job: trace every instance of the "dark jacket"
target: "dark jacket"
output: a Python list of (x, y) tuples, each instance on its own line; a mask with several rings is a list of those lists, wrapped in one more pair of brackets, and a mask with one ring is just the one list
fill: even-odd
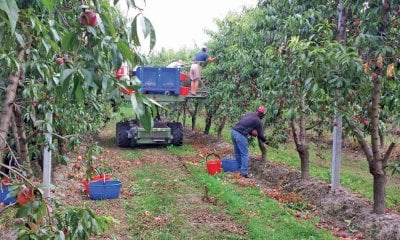
[(259, 117), (257, 112), (249, 112), (251, 113), (247, 113), (241, 117), (239, 121), (233, 128), (233, 129), (242, 134), (246, 136), (252, 132), (253, 130), (257, 130), (258, 136), (258, 137), (262, 142), (266, 142), (266, 139), (264, 135), (263, 136), (262, 123), (260, 117)]

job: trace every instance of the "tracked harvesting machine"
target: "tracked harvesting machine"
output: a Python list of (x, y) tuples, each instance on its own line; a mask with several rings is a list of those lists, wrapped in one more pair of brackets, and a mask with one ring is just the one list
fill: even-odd
[[(137, 67), (135, 74), (140, 81), (140, 89), (141, 93), (160, 103), (183, 102), (185, 101), (188, 93), (188, 87), (183, 87), (181, 83), (187, 79), (187, 75), (181, 72), (181, 68), (153, 67)], [(116, 140), (117, 146), (126, 148), (149, 144), (172, 144), (176, 146), (179, 146), (183, 144), (183, 127), (181, 123), (173, 121), (172, 122), (164, 121), (158, 117), (155, 121), (151, 132), (147, 131), (140, 123), (137, 119), (119, 122), (116, 125)], [(125, 89), (120, 90), (127, 95), (135, 94), (135, 92)]]

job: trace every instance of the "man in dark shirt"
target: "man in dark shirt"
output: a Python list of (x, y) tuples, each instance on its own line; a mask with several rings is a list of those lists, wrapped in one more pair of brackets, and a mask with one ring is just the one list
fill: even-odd
[(216, 58), (211, 57), (206, 53), (208, 48), (204, 47), (203, 47), (200, 52), (196, 53), (195, 56), (194, 61), (190, 68), (189, 75), (190, 75), (191, 83), (190, 95), (194, 96), (197, 94), (197, 90), (199, 86), (199, 82), (201, 78), (201, 69), (205, 62), (212, 62), (216, 60)]
[(249, 177), (248, 170), (248, 160), (249, 156), (248, 149), (248, 140), (247, 135), (256, 136), (263, 142), (267, 144), (267, 140), (264, 136), (262, 128), (262, 124), (261, 120), (265, 115), (266, 111), (264, 107), (260, 106), (256, 112), (247, 113), (241, 117), (239, 121), (231, 130), (231, 136), (234, 147), (234, 152), (236, 160), (239, 163), (241, 176), (248, 178)]

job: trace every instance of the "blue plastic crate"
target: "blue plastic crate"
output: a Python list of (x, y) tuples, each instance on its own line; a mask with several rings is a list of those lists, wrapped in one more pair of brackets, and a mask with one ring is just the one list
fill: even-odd
[(99, 180), (101, 181), (89, 182), (88, 186), (89, 190), (89, 195), (90, 199), (96, 200), (105, 199), (114, 199), (119, 198), (120, 193), (122, 185), (121, 181), (117, 180), (107, 180), (103, 181)]
[(4, 203), (6, 205), (17, 202), (16, 201), (16, 197), (7, 197), (7, 196), (10, 192), (9, 190), (12, 185), (7, 185), (9, 184), (3, 185), (5, 184), (0, 184), (0, 202)]
[(222, 160), (222, 167), (225, 173), (226, 172), (232, 172), (239, 171), (240, 168), (239, 163), (239, 162), (234, 159), (230, 159), (226, 158)]
[(142, 83), (142, 92), (145, 93), (159, 94), (172, 95), (179, 95), (180, 93), (181, 82), (180, 77), (180, 68), (155, 67), (138, 67), (136, 71), (136, 75)]

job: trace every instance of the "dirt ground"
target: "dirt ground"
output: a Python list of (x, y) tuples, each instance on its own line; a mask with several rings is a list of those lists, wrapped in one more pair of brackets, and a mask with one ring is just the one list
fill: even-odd
[[(400, 217), (397, 212), (389, 212), (383, 215), (371, 214), (372, 203), (345, 189), (341, 188), (336, 191), (332, 191), (328, 183), (311, 178), (307, 180), (300, 179), (300, 173), (285, 166), (274, 163), (260, 161), (260, 156), (253, 155), (250, 159), (250, 171), (254, 176), (248, 179), (242, 179), (232, 175), (237, 184), (258, 186), (268, 196), (280, 202), (286, 203), (302, 201), (307, 203), (307, 209), (296, 214), (297, 218), (310, 218), (318, 215), (320, 220), (316, 227), (332, 230), (344, 239), (355, 239), (356, 233), (364, 233), (364, 239), (385, 240), (400, 240)], [(154, 162), (162, 162), (169, 167), (176, 167), (185, 172), (185, 163), (190, 162), (195, 163), (204, 158), (208, 153), (217, 152), (222, 156), (228, 154), (232, 151), (232, 146), (216, 137), (185, 129), (184, 138), (185, 142), (193, 145), (198, 152), (197, 156), (193, 157), (187, 156), (180, 157), (174, 156), (168, 156), (169, 161), (165, 161), (163, 156), (152, 149), (144, 149), (145, 153), (139, 160), (131, 161), (123, 158), (120, 153), (127, 150), (116, 147), (112, 139), (114, 132), (103, 131), (96, 139), (105, 150), (100, 157), (100, 161), (107, 161), (115, 171), (114, 175), (125, 183), (129, 183), (134, 181), (131, 173), (132, 169), (137, 168), (144, 164)], [(130, 239), (129, 232), (129, 226), (125, 214), (123, 202), (118, 199), (109, 201), (105, 204), (98, 204), (87, 197), (82, 191), (80, 180), (84, 178), (83, 171), (77, 172), (73, 175), (67, 173), (72, 171), (72, 166), (57, 166), (54, 170), (54, 185), (58, 187), (53, 195), (66, 205), (82, 206), (87, 205), (93, 208), (99, 214), (112, 216), (119, 220), (119, 224), (114, 225), (113, 233), (104, 235), (100, 239)], [(185, 204), (191, 204), (197, 211), (188, 211), (186, 216), (193, 226), (207, 226), (212, 229), (243, 235), (245, 240), (246, 230), (235, 222), (231, 217), (223, 214), (217, 215), (211, 211), (213, 203), (212, 198), (205, 201), (203, 196), (193, 193), (191, 199), (185, 199)], [(124, 184), (121, 194), (121, 199), (127, 199), (135, 195), (130, 189), (129, 184)], [(155, 216), (151, 219), (151, 224), (162, 224), (167, 221), (166, 217)]]

